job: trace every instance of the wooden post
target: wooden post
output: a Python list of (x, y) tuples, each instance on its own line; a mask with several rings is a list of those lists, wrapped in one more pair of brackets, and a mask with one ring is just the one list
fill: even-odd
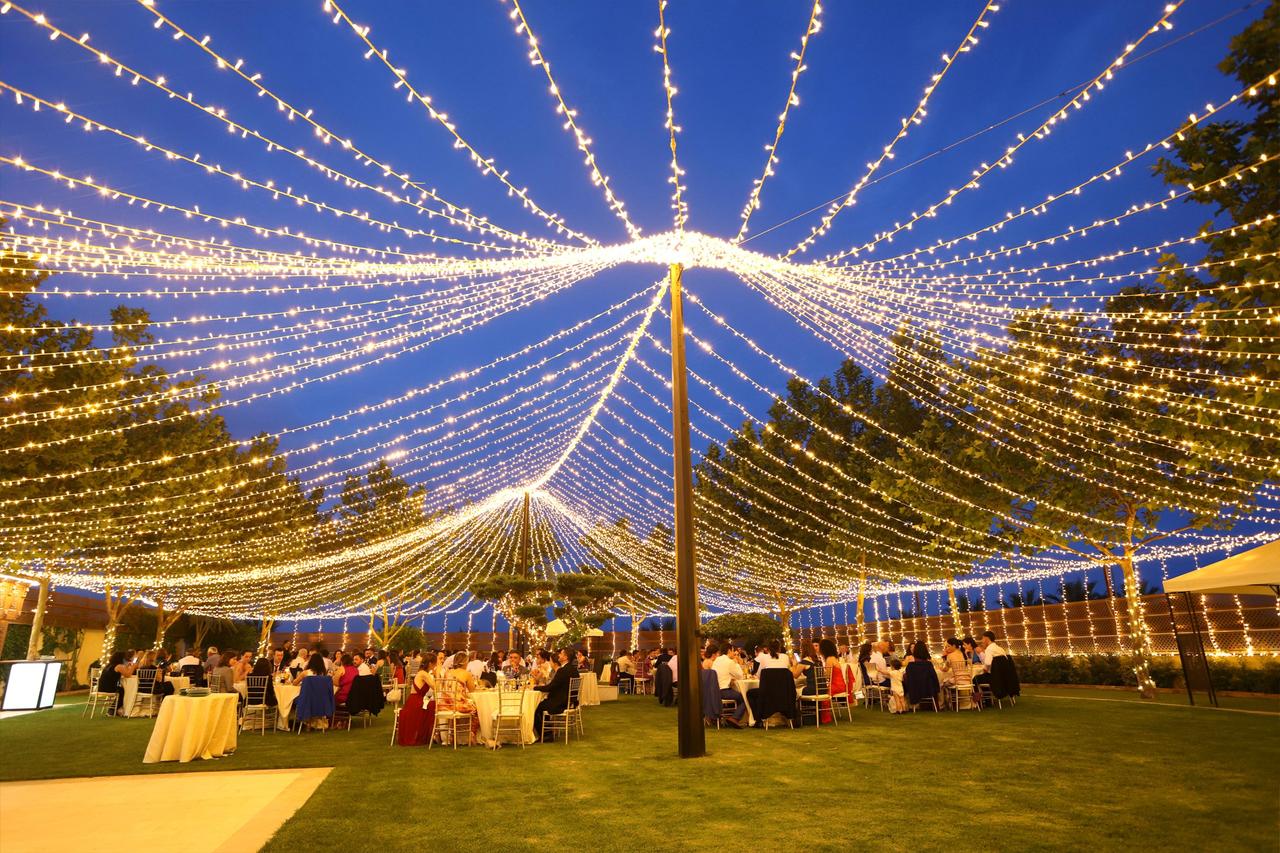
[(677, 594), (677, 638), (679, 681), (678, 733), (679, 753), (682, 759), (705, 756), (705, 733), (702, 719), (700, 650), (697, 636), (699, 617), (694, 545), (691, 455), (689, 432), (688, 398), (682, 301), (682, 264), (670, 265), (672, 387), (675, 549), (675, 562)]
[(530, 566), (530, 499), (529, 492), (524, 492), (519, 546), (520, 574), (524, 577), (529, 576)]

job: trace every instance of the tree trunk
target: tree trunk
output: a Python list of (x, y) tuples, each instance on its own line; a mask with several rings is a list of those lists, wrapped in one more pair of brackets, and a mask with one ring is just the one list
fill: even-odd
[(257, 657), (265, 657), (270, 646), (271, 636), (275, 622), (275, 617), (264, 613), (261, 621), (260, 636), (258, 646)]
[(859, 582), (856, 603), (856, 616), (855, 620), (857, 645), (860, 646), (864, 641), (864, 621), (865, 599), (865, 553), (864, 556), (864, 568), (859, 577)]
[(960, 611), (958, 606), (958, 602), (954, 587), (954, 577), (952, 573), (948, 573), (947, 578), (947, 591), (954, 631), (956, 637), (963, 637), (964, 635), (960, 620)]
[(124, 592), (113, 592), (113, 587), (109, 583), (104, 586), (104, 603), (108, 618), (104, 633), (102, 654), (100, 660), (105, 665), (109, 660), (115, 649), (116, 629), (121, 619), (134, 599), (125, 596)]
[(50, 582), (47, 576), (38, 581), (38, 598), (34, 612), (26, 659), (35, 661), (39, 657), (42, 645), (43, 621), (47, 605), (50, 589)]
[(194, 619), (195, 634), (193, 644), (193, 649), (197, 655), (204, 646), (204, 641), (211, 627), (211, 622), (208, 617), (199, 616)]
[(170, 613), (166, 612), (164, 602), (157, 597), (157, 627), (153, 650), (162, 649), (167, 631), (173, 626), (183, 613), (183, 609), (179, 607)]
[(1133, 565), (1132, 550), (1126, 547), (1124, 554), (1118, 561), (1121, 568), (1125, 587), (1125, 596), (1129, 626), (1129, 641), (1132, 663), (1137, 682), (1137, 688), (1143, 699), (1154, 699), (1156, 695), (1155, 684), (1150, 675), (1150, 640), (1142, 610), (1139, 579)]

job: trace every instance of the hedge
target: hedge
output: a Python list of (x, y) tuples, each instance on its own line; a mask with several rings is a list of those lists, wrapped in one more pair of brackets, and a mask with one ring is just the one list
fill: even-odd
[[(1135, 687), (1136, 682), (1129, 656), (1091, 654), (1070, 656), (1019, 656), (1015, 658), (1020, 681), (1033, 684), (1072, 684)], [(1280, 694), (1280, 659), (1272, 658), (1228, 657), (1210, 659), (1210, 673), (1215, 689)], [(1151, 660), (1150, 673), (1157, 686), (1164, 688), (1184, 686), (1181, 665), (1177, 657), (1158, 657)]]

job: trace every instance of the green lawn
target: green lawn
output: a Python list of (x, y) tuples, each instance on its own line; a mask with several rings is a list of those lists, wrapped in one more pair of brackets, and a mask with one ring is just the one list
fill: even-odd
[(685, 762), (675, 758), (675, 712), (640, 696), (586, 710), (587, 741), (498, 751), (388, 748), (389, 720), (350, 733), (245, 735), (235, 756), (220, 761), (142, 766), (141, 757), (152, 725), (147, 720), (82, 720), (76, 710), (58, 710), (0, 721), (0, 780), (193, 770), (333, 766), (329, 779), (265, 849), (270, 851), (437, 850), (709, 850), (733, 847), (848, 849), (868, 843), (909, 850), (1098, 848), (1274, 850), (1280, 834), (1280, 720), (1277, 716), (1081, 700), (1131, 698), (1130, 694), (1073, 690), (1029, 692), (1016, 707), (999, 712), (895, 716), (856, 709), (854, 723), (799, 731), (710, 731), (707, 758)]

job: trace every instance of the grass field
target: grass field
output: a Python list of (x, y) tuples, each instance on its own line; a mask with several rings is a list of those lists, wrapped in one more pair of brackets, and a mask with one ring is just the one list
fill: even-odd
[[(0, 780), (201, 770), (332, 766), (331, 776), (267, 846), (267, 851), (532, 850), (700, 850), (849, 849), (867, 844), (905, 850), (1031, 850), (1048, 848), (1274, 850), (1280, 837), (1280, 716), (1095, 700), (1131, 699), (1132, 695), (1098, 691), (1030, 691), (1016, 707), (997, 712), (894, 716), (858, 709), (853, 724), (796, 731), (709, 731), (707, 758), (685, 761), (675, 759), (675, 712), (640, 696), (586, 710), (586, 741), (497, 751), (389, 748), (389, 719), (349, 733), (243, 735), (236, 755), (219, 761), (143, 766), (140, 761), (152, 726), (148, 720), (81, 719), (76, 708), (0, 720)], [(169, 804), (155, 803), (154, 814), (169, 815)], [(1259, 699), (1255, 707), (1276, 709), (1277, 702)]]

